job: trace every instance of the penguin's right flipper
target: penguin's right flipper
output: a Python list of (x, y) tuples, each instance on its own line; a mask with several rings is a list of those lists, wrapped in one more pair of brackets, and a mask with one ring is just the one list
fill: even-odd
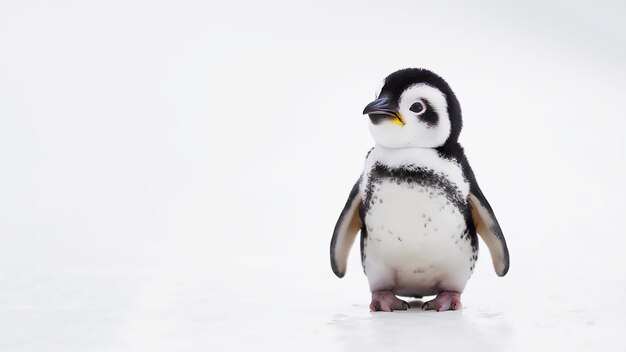
[(359, 191), (360, 177), (352, 189), (342, 212), (335, 226), (330, 246), (330, 250), (331, 266), (334, 273), (340, 278), (344, 276), (346, 271), (348, 254), (355, 239), (361, 227), (361, 221), (359, 213), (361, 198)]

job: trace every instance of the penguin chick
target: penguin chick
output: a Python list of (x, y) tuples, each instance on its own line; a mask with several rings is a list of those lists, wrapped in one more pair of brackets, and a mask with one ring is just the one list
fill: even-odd
[(458, 139), (462, 126), (461, 107), (455, 95), (447, 83), (438, 75), (425, 69), (404, 69), (393, 73), (386, 78), (377, 99), (366, 106), (363, 113), (369, 116), (369, 129), (376, 143), (366, 157), (364, 170), (352, 189), (335, 227), (330, 246), (331, 268), (340, 279), (345, 275), (349, 251), (359, 230), (362, 265), (372, 294), (371, 311), (408, 310), (409, 305), (395, 296), (419, 297), (437, 295), (434, 299), (425, 303), (422, 309), (442, 311), (462, 309), (460, 297), (474, 269), (478, 254), (477, 232), (489, 249), (496, 274), (503, 277), (509, 269), (509, 254), (504, 236), (493, 211), (478, 184)]

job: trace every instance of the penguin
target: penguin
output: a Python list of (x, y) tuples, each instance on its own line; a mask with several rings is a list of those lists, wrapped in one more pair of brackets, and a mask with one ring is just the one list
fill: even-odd
[(410, 68), (397, 71), (386, 77), (377, 98), (365, 107), (363, 114), (369, 116), (369, 128), (376, 145), (367, 153), (363, 171), (351, 191), (334, 229), (330, 245), (331, 268), (339, 279), (345, 275), (349, 251), (359, 231), (362, 268), (368, 280), (371, 293), (370, 310), (377, 311), (407, 310), (410, 304), (396, 296), (413, 297), (436, 296), (422, 305), (422, 309), (441, 311), (462, 309), (460, 297), (474, 269), (478, 256), (478, 233), (489, 250), (496, 275), (505, 276), (509, 269), (509, 254), (505, 238), (492, 208), (480, 188), (458, 139), (462, 128), (461, 105), (447, 82), (434, 72), (419, 68)]

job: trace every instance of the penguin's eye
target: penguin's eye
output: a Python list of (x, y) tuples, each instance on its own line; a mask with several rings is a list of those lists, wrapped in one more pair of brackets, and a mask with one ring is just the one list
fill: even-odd
[(414, 102), (409, 109), (411, 111), (415, 113), (419, 113), (423, 111), (424, 109), (424, 107), (422, 103), (420, 102)]

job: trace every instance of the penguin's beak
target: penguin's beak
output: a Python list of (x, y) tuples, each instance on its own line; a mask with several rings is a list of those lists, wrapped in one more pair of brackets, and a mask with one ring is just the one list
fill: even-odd
[(390, 100), (386, 97), (381, 97), (368, 104), (363, 111), (363, 114), (367, 114), (372, 122), (372, 123), (377, 124), (384, 120), (389, 119), (394, 123), (402, 127), (405, 124), (400, 113), (393, 109), (391, 105)]

